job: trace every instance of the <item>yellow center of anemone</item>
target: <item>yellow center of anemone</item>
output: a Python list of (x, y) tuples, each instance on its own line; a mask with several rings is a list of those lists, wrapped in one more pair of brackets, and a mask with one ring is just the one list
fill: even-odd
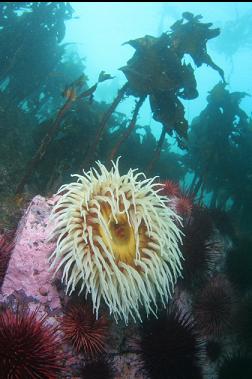
[(109, 230), (111, 236), (108, 236), (104, 229), (102, 225), (99, 225), (99, 232), (108, 250), (112, 249), (113, 254), (118, 261), (122, 261), (127, 264), (133, 265), (136, 257), (136, 244), (135, 240), (134, 231), (131, 225), (129, 224), (127, 216), (125, 213), (120, 213), (114, 218), (108, 205), (102, 205), (101, 212)]

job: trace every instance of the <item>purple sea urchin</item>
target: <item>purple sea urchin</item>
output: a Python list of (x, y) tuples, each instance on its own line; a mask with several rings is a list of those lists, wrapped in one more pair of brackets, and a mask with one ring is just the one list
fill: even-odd
[(180, 248), (182, 252), (184, 259), (182, 263), (183, 271), (183, 279), (181, 280), (186, 286), (191, 287), (195, 284), (201, 284), (210, 273), (212, 269), (214, 260), (216, 247), (217, 247), (216, 242), (211, 242), (211, 237), (213, 233), (213, 225), (211, 217), (206, 208), (194, 206), (190, 217), (186, 221), (183, 229), (184, 235), (182, 239), (183, 241)]
[(194, 306), (194, 312), (197, 323), (202, 332), (207, 335), (213, 335), (218, 336), (222, 334), (230, 325), (233, 312), (233, 306), (234, 302), (232, 289), (228, 281), (219, 277), (211, 279), (211, 280), (201, 291), (196, 299)]
[(183, 315), (180, 311), (173, 308), (169, 308), (168, 312), (163, 312), (160, 318), (146, 321), (141, 329), (141, 338), (140, 345), (142, 358), (144, 367), (152, 379), (180, 379), (184, 378), (191, 379), (196, 379), (201, 378), (200, 362), (202, 355), (202, 344), (195, 327), (194, 323), (189, 315)]

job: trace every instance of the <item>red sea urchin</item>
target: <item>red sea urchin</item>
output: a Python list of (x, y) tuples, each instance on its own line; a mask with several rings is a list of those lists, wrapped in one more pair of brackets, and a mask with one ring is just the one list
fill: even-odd
[(82, 304), (78, 303), (72, 303), (67, 305), (64, 317), (62, 323), (62, 329), (65, 334), (65, 339), (71, 342), (73, 346), (78, 353), (81, 351), (88, 357), (93, 357), (98, 354), (104, 352), (108, 331), (108, 321), (103, 315), (98, 319), (96, 319), (91, 307), (87, 303)]
[(182, 216), (183, 218), (186, 217), (190, 217), (192, 212), (193, 204), (193, 203), (190, 197), (182, 196), (180, 197), (178, 197), (175, 201), (175, 209), (178, 215)]
[(168, 198), (176, 196), (180, 196), (181, 192), (180, 193), (179, 185), (176, 183), (170, 180), (167, 180), (163, 182), (162, 183), (163, 186), (160, 188), (162, 188), (160, 192), (162, 195), (168, 197)]
[(183, 314), (181, 311), (174, 308), (169, 308), (167, 312), (163, 312), (161, 316), (157, 319), (149, 320), (144, 323), (141, 332), (141, 340), (140, 344), (141, 354), (144, 368), (148, 373), (151, 379), (195, 379), (202, 378), (200, 366), (202, 355), (202, 343), (195, 328), (195, 325), (189, 314)]
[(61, 371), (58, 361), (61, 357), (58, 352), (59, 344), (55, 328), (45, 325), (45, 315), (41, 318), (37, 319), (38, 307), (35, 311), (31, 312), (17, 310), (15, 313), (8, 309), (0, 314), (0, 368), (1, 378), (16, 379), (33, 379), (37, 378), (42, 379), (56, 379)]

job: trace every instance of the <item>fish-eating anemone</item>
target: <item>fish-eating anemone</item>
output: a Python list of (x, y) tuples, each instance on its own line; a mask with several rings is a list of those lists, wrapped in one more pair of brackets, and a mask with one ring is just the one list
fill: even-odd
[(117, 160), (109, 172), (102, 163), (97, 162), (99, 173), (94, 167), (82, 175), (77, 175), (78, 181), (62, 186), (58, 192), (61, 196), (52, 211), (51, 219), (53, 226), (52, 238), (57, 237), (57, 247), (51, 256), (52, 266), (63, 269), (62, 281), (67, 285), (66, 291), (71, 294), (80, 284), (80, 293), (85, 290), (85, 296), (91, 293), (93, 307), (97, 318), (101, 300), (105, 302), (116, 319), (121, 318), (127, 323), (130, 315), (134, 320), (141, 319), (140, 307), (144, 307), (147, 314), (156, 312), (157, 304), (157, 296), (165, 307), (181, 272), (181, 254), (177, 243), (181, 240), (181, 233), (179, 227), (180, 218), (167, 205), (167, 199), (159, 194), (160, 185), (154, 183), (156, 178), (146, 179), (144, 174), (131, 169), (124, 175), (120, 175)]

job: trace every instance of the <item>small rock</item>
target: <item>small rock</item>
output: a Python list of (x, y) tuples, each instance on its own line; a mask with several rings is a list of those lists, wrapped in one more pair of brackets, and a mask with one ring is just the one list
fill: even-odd
[(47, 296), (48, 295), (48, 291), (47, 288), (44, 287), (40, 287), (39, 289), (39, 293), (43, 296)]

